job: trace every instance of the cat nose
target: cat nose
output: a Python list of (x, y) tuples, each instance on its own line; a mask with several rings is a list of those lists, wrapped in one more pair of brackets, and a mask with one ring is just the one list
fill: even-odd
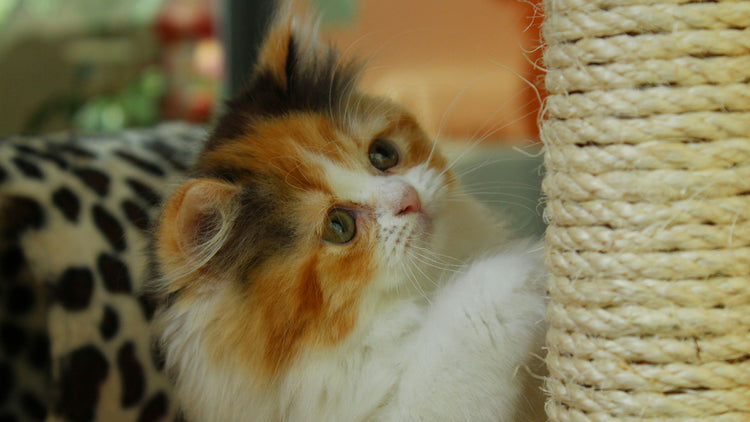
[(418, 194), (414, 187), (407, 185), (405, 187), (398, 204), (398, 211), (395, 215), (402, 215), (419, 212), (421, 211), (421, 202), (419, 198)]

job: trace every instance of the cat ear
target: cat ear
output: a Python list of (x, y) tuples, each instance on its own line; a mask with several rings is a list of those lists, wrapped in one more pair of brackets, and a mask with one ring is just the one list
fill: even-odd
[(238, 186), (211, 179), (196, 179), (185, 183), (176, 190), (164, 208), (159, 229), (159, 252), (163, 260), (178, 266), (180, 272), (191, 272), (203, 267), (213, 258), (225, 242), (233, 224), (239, 205), (236, 200), (239, 190)]
[(255, 74), (269, 74), (279, 87), (286, 91), (289, 87), (289, 81), (298, 73), (305, 70), (299, 67), (304, 65), (310, 56), (323, 53), (327, 50), (319, 41), (318, 29), (319, 25), (317, 19), (310, 15), (299, 2), (293, 3), (289, 2), (281, 5), (277, 17), (260, 49)]

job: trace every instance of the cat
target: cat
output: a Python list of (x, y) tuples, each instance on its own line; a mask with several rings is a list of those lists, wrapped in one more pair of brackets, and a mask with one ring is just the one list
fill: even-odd
[(177, 187), (163, 208), (156, 232), (155, 253), (159, 275), (150, 287), (160, 302), (154, 326), (187, 421), (512, 421), (544, 419), (539, 377), (527, 369), (538, 365), (544, 332), (544, 275), (539, 252), (529, 243), (514, 243), (491, 211), (464, 192), (449, 164), (410, 113), (386, 99), (370, 96), (356, 88), (361, 67), (317, 39), (317, 31), (309, 21), (286, 17), (272, 25), (246, 90), (229, 102), (198, 157), (189, 178)]

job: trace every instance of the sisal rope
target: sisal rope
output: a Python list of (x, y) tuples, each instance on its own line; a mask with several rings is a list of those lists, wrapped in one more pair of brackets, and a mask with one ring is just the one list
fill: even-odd
[(548, 347), (547, 413), (551, 421), (633, 421), (733, 422), (750, 420), (750, 0), (545, 0), (546, 84), (548, 92), (541, 131), (547, 172), (543, 185), (547, 200), (546, 264), (549, 270)]

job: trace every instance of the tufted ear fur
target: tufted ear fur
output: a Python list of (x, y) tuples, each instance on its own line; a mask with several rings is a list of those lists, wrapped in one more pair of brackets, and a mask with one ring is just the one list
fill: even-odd
[(237, 186), (211, 179), (195, 179), (187, 182), (176, 190), (164, 208), (159, 229), (159, 250), (162, 260), (171, 263), (173, 268), (164, 268), (166, 272), (183, 271), (187, 274), (200, 269), (204, 269), (226, 241), (239, 207), (236, 200), (239, 189)]
[(207, 145), (208, 150), (214, 149), (225, 140), (240, 137), (249, 130), (253, 121), (276, 116), (283, 116), (296, 112), (309, 112), (325, 114), (342, 113), (351, 94), (355, 90), (360, 67), (357, 62), (341, 59), (338, 51), (332, 46), (319, 41), (316, 20), (310, 17), (300, 18), (303, 14), (289, 12), (290, 6), (280, 11), (279, 16), (271, 26), (260, 50), (257, 63), (244, 89), (227, 103), (226, 111), (219, 121)]
[(297, 66), (302, 65), (305, 55), (319, 53), (325, 50), (318, 41), (318, 24), (310, 18), (301, 19), (290, 15), (282, 11), (271, 28), (259, 52), (258, 59), (254, 72), (254, 76), (267, 75), (274, 81), (276, 86), (286, 91), (290, 88), (289, 83), (298, 71)]

